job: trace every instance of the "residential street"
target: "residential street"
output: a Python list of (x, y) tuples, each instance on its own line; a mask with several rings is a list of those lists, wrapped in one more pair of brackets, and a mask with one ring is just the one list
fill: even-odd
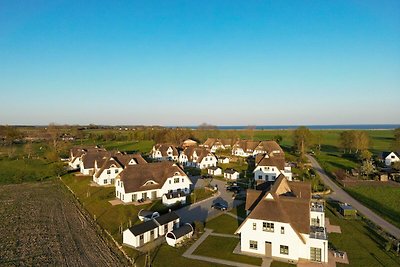
[[(180, 217), (182, 223), (197, 221), (205, 221), (209, 217), (213, 217), (218, 213), (222, 213), (222, 211), (212, 209), (211, 206), (214, 203), (219, 202), (228, 206), (229, 208), (234, 207), (242, 203), (244, 201), (233, 200), (232, 197), (233, 193), (225, 190), (225, 182), (217, 179), (213, 179), (211, 183), (213, 185), (217, 184), (220, 194), (209, 199), (201, 201), (197, 203), (187, 206), (175, 211)], [(194, 179), (195, 188), (202, 187), (205, 180), (199, 179)]]
[(331, 195), (333, 199), (350, 204), (355, 208), (361, 213), (373, 222), (381, 227), (386, 231), (398, 239), (400, 239), (400, 229), (383, 219), (375, 213), (368, 208), (363, 205), (352, 197), (332, 181), (321, 167), (314, 157), (307, 155), (307, 156), (311, 163), (314, 169), (317, 171), (325, 185), (326, 185), (334, 191)]

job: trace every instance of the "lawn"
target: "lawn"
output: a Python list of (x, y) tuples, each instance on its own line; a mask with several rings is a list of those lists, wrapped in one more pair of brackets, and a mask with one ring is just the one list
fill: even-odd
[(342, 233), (340, 234), (333, 233), (329, 234), (329, 243), (337, 249), (347, 252), (350, 264), (351, 265), (344, 265), (338, 264), (338, 266), (372, 266), (376, 267), (380, 266), (384, 267), (389, 266), (400, 266), (400, 258), (391, 252), (386, 252), (384, 248), (386, 244), (382, 237), (377, 234), (367, 226), (367, 224), (360, 220), (349, 220), (337, 217), (328, 208), (325, 215), (329, 218), (332, 225), (340, 225)]
[(209, 267), (226, 266), (224, 265), (220, 265), (202, 261), (189, 259), (181, 256), (188, 249), (192, 242), (188, 244), (181, 247), (175, 248), (168, 245), (164, 243), (158, 249), (155, 253), (152, 263), (152, 267), (162, 267), (166, 266), (173, 267), (180, 267), (185, 266), (196, 267), (211, 266)]
[(400, 187), (396, 187), (388, 185), (377, 186), (363, 185), (351, 187), (346, 188), (346, 191), (382, 217), (398, 227), (400, 227)]
[(207, 222), (206, 223), (205, 227), (211, 229), (213, 229), (215, 233), (232, 234), (236, 231), (239, 226), (241, 222), (231, 216), (230, 216), (226, 214), (223, 214)]
[(260, 266), (262, 262), (262, 259), (243, 255), (234, 254), (233, 251), (239, 242), (239, 238), (212, 236), (208, 236), (204, 242), (197, 248), (193, 254), (217, 258), (227, 260), (244, 263), (256, 265)]
[[(154, 141), (150, 140), (138, 141), (103, 141), (89, 140), (85, 140), (83, 143), (85, 145), (98, 145), (107, 149), (108, 150), (117, 150), (127, 152), (132, 152), (136, 151), (145, 154), (149, 153), (152, 148), (154, 144)], [(81, 142), (77, 143), (75, 144), (80, 146)]]

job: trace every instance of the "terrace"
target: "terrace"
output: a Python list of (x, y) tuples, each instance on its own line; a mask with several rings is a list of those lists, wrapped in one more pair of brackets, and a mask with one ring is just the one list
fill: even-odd
[(316, 239), (327, 240), (327, 235), (326, 231), (324, 227), (314, 226), (310, 226), (310, 238)]
[(316, 202), (311, 202), (310, 209), (310, 211), (319, 212), (324, 212), (324, 205), (320, 203)]

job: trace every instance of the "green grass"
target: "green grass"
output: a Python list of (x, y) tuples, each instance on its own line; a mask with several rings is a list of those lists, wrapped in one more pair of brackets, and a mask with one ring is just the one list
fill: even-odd
[(247, 216), (245, 208), (245, 203), (241, 204), (237, 206), (230, 211), (229, 212), (242, 218), (246, 218)]
[(348, 220), (335, 216), (328, 208), (325, 215), (329, 218), (332, 225), (339, 225), (341, 228), (342, 234), (333, 233), (329, 234), (329, 242), (337, 249), (347, 252), (350, 264), (351, 265), (342, 265), (338, 264), (338, 266), (361, 266), (365, 267), (369, 266), (373, 267), (386, 266), (400, 266), (400, 258), (391, 252), (386, 252), (384, 248), (386, 244), (382, 237), (369, 228), (366, 223), (360, 220)]
[[(88, 145), (98, 145), (107, 149), (108, 150), (117, 150), (126, 152), (126, 151), (130, 152), (135, 151), (141, 152), (141, 153), (145, 154), (149, 153), (152, 148), (154, 144), (154, 141), (150, 140), (136, 141), (100, 141), (90, 140), (86, 140), (81, 144)], [(82, 143), (80, 142), (75, 144), (79, 145)]]
[(208, 198), (212, 196), (213, 194), (213, 192), (204, 188), (195, 188), (191, 194), (190, 197), (190, 203), (195, 203)]
[[(93, 177), (77, 176), (70, 174), (64, 176), (62, 179), (74, 192), (79, 200), (86, 209), (97, 221), (100, 226), (111, 234), (117, 242), (122, 243), (122, 235), (119, 231), (120, 225), (124, 229), (128, 228), (129, 226), (139, 222), (137, 215), (138, 211), (143, 208), (145, 209), (149, 207), (149, 205), (136, 206), (132, 205), (121, 205), (113, 206), (107, 201), (115, 199), (115, 187), (93, 187), (88, 185)], [(134, 250), (128, 250), (133, 253), (137, 251)], [(136, 256), (136, 253), (132, 255), (132, 257)]]
[(346, 188), (346, 191), (382, 217), (398, 227), (400, 227), (400, 187), (395, 187), (387, 185), (378, 186), (364, 185), (358, 185), (360, 186), (350, 187)]
[(166, 244), (162, 244), (159, 248), (154, 257), (152, 264), (153, 267), (162, 267), (166, 266), (173, 267), (177, 267), (188, 266), (193, 267), (216, 266), (214, 267), (220, 266), (224, 265), (215, 264), (207, 262), (185, 258), (181, 256), (188, 248), (192, 244), (188, 244), (184, 246), (176, 248), (170, 246)]
[(224, 214), (221, 215), (207, 222), (206, 223), (205, 227), (211, 229), (213, 229), (215, 233), (232, 234), (236, 231), (239, 226), (241, 222), (231, 216)]
[(250, 264), (257, 265), (261, 265), (263, 259), (242, 255), (234, 254), (233, 251), (239, 242), (238, 238), (221, 237), (213, 236), (208, 236), (204, 242), (195, 250), (194, 254), (222, 259), (232, 261)]

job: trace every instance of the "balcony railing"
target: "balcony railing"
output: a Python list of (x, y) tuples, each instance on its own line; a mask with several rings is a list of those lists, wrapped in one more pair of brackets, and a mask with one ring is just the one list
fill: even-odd
[(312, 202), (310, 206), (310, 210), (312, 211), (319, 212), (324, 212), (324, 205), (320, 204), (321, 203)]
[(312, 226), (310, 228), (310, 238), (325, 240), (327, 240), (327, 236), (326, 231), (324, 227)]

